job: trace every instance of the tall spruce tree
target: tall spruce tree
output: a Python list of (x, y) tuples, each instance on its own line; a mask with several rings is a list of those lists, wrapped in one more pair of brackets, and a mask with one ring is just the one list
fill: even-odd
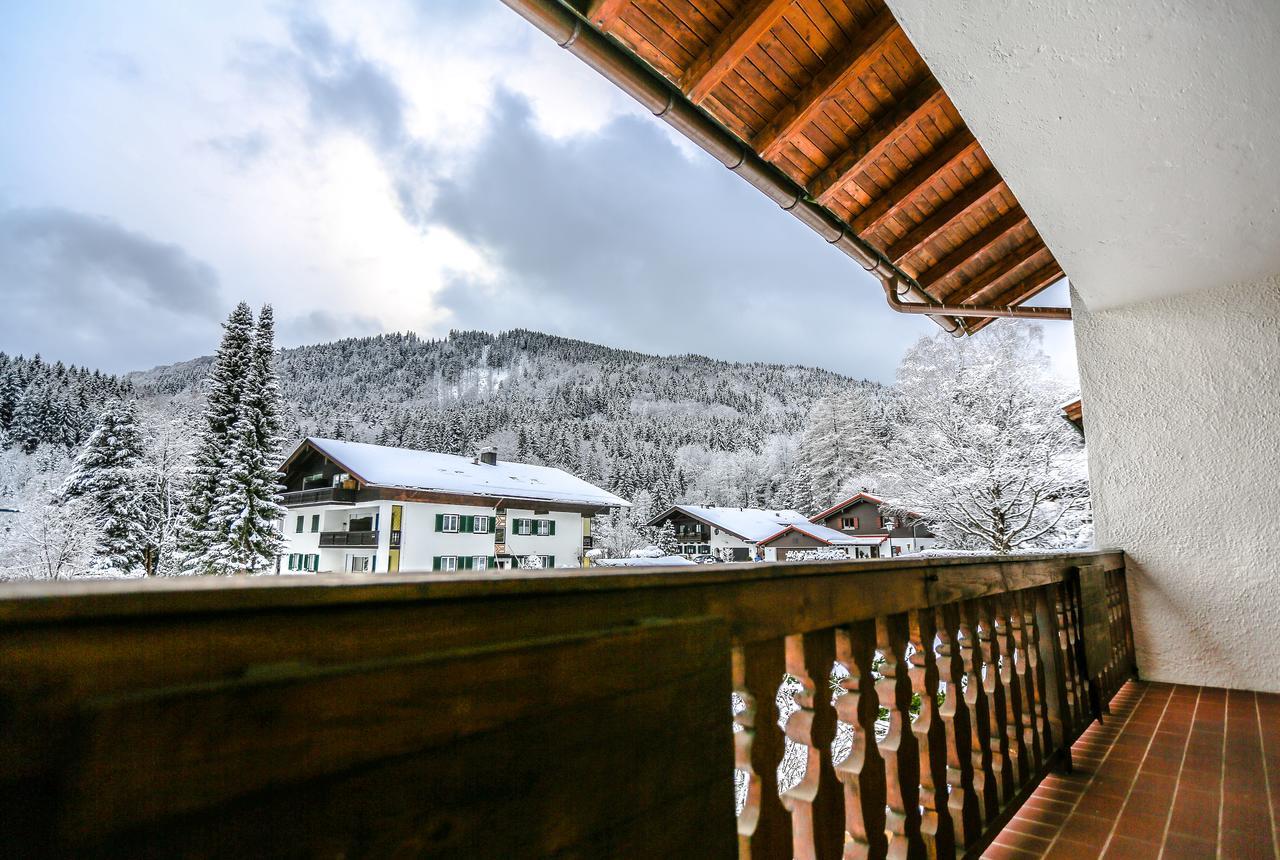
[(274, 365), (274, 331), (272, 308), (268, 305), (261, 310), (251, 350), (251, 358), (237, 421), (232, 427), (227, 469), (222, 474), (210, 519), (225, 524), (227, 541), (224, 547), (217, 548), (218, 566), (235, 571), (258, 572), (268, 568), (281, 550), (283, 541), (279, 526), (286, 511), (276, 500), (280, 489), (278, 471), (281, 443), (281, 411), (278, 382)]
[(98, 537), (92, 568), (103, 571), (131, 572), (145, 566), (148, 556), (148, 536), (139, 515), (141, 499), (138, 471), (144, 455), (144, 442), (136, 408), (132, 402), (114, 400), (107, 403), (85, 445), (77, 457), (61, 491), (62, 500), (80, 500)]
[(182, 536), (182, 553), (186, 567), (197, 573), (233, 573), (237, 569), (230, 566), (227, 549), (229, 521), (214, 514), (219, 498), (226, 493), (226, 474), (233, 461), (234, 429), (241, 416), (245, 387), (253, 364), (254, 326), (253, 314), (247, 303), (240, 302), (223, 325), (224, 334), (207, 381), (207, 398), (199, 440), (196, 447), (187, 509), (188, 513)]

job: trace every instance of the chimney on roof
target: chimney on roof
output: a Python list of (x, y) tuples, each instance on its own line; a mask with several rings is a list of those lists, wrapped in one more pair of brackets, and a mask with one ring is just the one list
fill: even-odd
[(497, 449), (494, 447), (488, 447), (479, 449), (475, 462), (481, 464), (492, 466), (496, 466), (497, 460)]

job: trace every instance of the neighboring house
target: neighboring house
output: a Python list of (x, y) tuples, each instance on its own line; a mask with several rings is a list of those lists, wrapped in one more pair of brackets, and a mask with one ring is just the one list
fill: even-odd
[(808, 522), (799, 511), (689, 505), (676, 505), (649, 521), (648, 525), (658, 527), (668, 520), (673, 523), (682, 556), (711, 555), (729, 557), (736, 562), (756, 559), (758, 542), (775, 534), (788, 524)]
[(765, 561), (786, 561), (799, 559), (802, 553), (814, 550), (841, 550), (850, 558), (870, 558), (873, 551), (879, 552), (885, 538), (875, 535), (863, 536), (848, 533), (809, 522), (788, 525), (778, 532), (758, 543)]
[(630, 503), (559, 469), (499, 461), (491, 448), (474, 458), (353, 442), (308, 438), (298, 445), (281, 468), (284, 491), (282, 502), (288, 511), (284, 524), (285, 549), (279, 563), (282, 571), (445, 571), (519, 567), (532, 556), (543, 567), (579, 567), (591, 544), (590, 517)]
[(881, 499), (865, 492), (861, 492), (810, 518), (811, 522), (851, 536), (877, 539), (874, 544), (860, 544), (857, 549), (857, 557), (886, 557), (921, 551), (936, 543), (934, 536), (918, 518), (893, 518), (884, 516), (880, 511)]
[(1062, 417), (1071, 424), (1083, 435), (1085, 433), (1082, 410), (1082, 398), (1077, 398), (1063, 404), (1059, 407)]

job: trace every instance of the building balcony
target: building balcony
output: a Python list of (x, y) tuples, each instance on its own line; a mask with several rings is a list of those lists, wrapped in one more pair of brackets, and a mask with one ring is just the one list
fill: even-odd
[(1278, 773), (1275, 696), (1142, 684), (1136, 676), (1123, 555), (1115, 551), (1014, 557), (916, 558), (522, 575), (409, 574), (359, 580), (320, 577), (126, 581), (22, 586), (0, 593), (8, 647), (0, 650), (0, 780), (15, 797), (57, 798), (57, 802), (12, 805), (0, 842), (9, 854), (246, 856), (284, 854), (657, 857), (1029, 856), (1061, 849), (1078, 858), (1119, 851), (1152, 834), (1175, 847), (1198, 803), (1221, 845), (1274, 844), (1267, 773)]
[(352, 488), (331, 487), (288, 492), (281, 494), (280, 503), (286, 507), (294, 507), (324, 504), (354, 504), (357, 499), (357, 490)]
[(377, 548), (379, 537), (379, 531), (332, 531), (330, 532), (321, 532), (319, 536), (319, 548), (343, 548), (348, 547)]

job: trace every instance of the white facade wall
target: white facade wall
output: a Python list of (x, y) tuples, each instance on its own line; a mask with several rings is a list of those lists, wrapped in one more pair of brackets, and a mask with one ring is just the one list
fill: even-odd
[(1205, 291), (1111, 310), (1090, 311), (1077, 300), (1074, 307), (1097, 545), (1125, 550), (1138, 667), (1142, 677), (1157, 681), (1280, 692), (1280, 531), (1272, 525), (1280, 515), (1280, 277), (1261, 282)]
[[(388, 571), (393, 504), (402, 506), (399, 572), (431, 572), (436, 556), (482, 556), (487, 558), (495, 556), (494, 507), (486, 505), (452, 505), (418, 502), (378, 501), (356, 505), (322, 505), (290, 509), (284, 521), (285, 546), (281, 563), (281, 572), (288, 572), (289, 554), (320, 554), (319, 572), (337, 572), (351, 570), (351, 556), (369, 556), (375, 573)], [(535, 514), (532, 509), (508, 509), (508, 552), (513, 554), (554, 556), (557, 568), (581, 567), (584, 520), (581, 514), (565, 512)], [(375, 528), (379, 531), (378, 546), (365, 548), (320, 548), (320, 532), (345, 531), (351, 518), (375, 514)], [(436, 514), (490, 517), (490, 531), (486, 533), (448, 533), (435, 531)], [(552, 520), (556, 523), (555, 536), (513, 535), (513, 520), (517, 518)], [(319, 532), (311, 531), (313, 515), (320, 515)], [(303, 516), (303, 532), (296, 532), (297, 516)]]
[[(554, 556), (556, 568), (580, 567), (582, 563), (583, 518), (581, 514), (555, 511), (536, 515), (532, 509), (507, 508), (507, 545), (509, 553), (519, 556), (531, 555)], [(554, 536), (518, 535), (514, 534), (514, 521), (518, 518), (551, 520), (556, 523)]]

